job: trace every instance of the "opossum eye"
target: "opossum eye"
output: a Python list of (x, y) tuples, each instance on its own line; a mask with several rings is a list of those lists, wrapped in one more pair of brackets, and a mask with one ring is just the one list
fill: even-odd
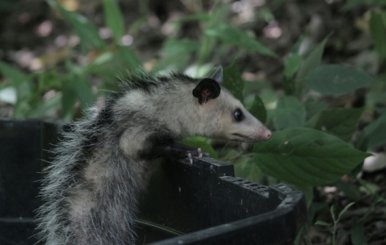
[(238, 122), (242, 121), (244, 119), (244, 115), (242, 111), (240, 110), (242, 109), (237, 108), (233, 113), (233, 115), (234, 119)]

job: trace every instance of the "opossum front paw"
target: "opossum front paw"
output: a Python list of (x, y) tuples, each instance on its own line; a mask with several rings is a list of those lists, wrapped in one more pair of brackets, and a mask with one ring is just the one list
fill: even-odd
[(205, 156), (209, 156), (207, 152), (203, 152), (201, 148), (191, 148), (193, 147), (177, 144), (172, 144), (174, 145), (162, 146), (161, 148), (164, 156), (173, 156), (179, 158), (184, 158), (188, 160), (190, 164), (193, 164), (193, 158), (201, 158)]
[(188, 160), (191, 165), (193, 164), (193, 157), (200, 158), (204, 157), (205, 156), (209, 156), (208, 153), (204, 152), (203, 152), (201, 148), (197, 148), (197, 149), (187, 151), (186, 154), (186, 156)]

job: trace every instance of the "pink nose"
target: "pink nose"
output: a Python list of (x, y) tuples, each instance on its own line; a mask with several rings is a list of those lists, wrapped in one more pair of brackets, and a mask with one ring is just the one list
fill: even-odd
[(268, 140), (270, 139), (272, 135), (271, 131), (267, 129), (263, 129), (260, 134), (262, 139), (264, 140)]

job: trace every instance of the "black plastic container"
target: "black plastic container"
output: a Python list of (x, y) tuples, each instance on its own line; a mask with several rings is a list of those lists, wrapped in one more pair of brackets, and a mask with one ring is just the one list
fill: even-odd
[(48, 160), (48, 152), (44, 149), (50, 149), (56, 138), (56, 129), (54, 125), (39, 121), (15, 121), (1, 120), (0, 123), (0, 244), (32, 244), (36, 241), (31, 237), (33, 233), (35, 225), (33, 218), (33, 212), (40, 204), (38, 197), (39, 184), (38, 180), (41, 179), (41, 171), (44, 164), (44, 160)]
[[(268, 187), (238, 178), (234, 176), (233, 166), (206, 157), (194, 160), (192, 165), (188, 161), (176, 160), (171, 156), (169, 161), (165, 161), (154, 174), (141, 201), (138, 225), (138, 244), (292, 244), (298, 230), (305, 220), (306, 211), (303, 193), (294, 190), (283, 184)], [(36, 241), (32, 238), (34, 226), (33, 211), (41, 202), (37, 199), (38, 187), (38, 180), (42, 177), (40, 172), (44, 165), (44, 159), (48, 158), (47, 151), (56, 140), (56, 131), (54, 125), (38, 121), (0, 121), (0, 244), (31, 244)]]

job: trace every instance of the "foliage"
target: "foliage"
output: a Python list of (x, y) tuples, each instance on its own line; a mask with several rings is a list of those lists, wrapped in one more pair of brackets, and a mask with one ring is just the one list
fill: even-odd
[(323, 226), (328, 228), (330, 231), (332, 235), (331, 241), (332, 240), (331, 244), (335, 245), (336, 243), (337, 245), (337, 239), (336, 237), (338, 228), (337, 227), (342, 217), (347, 211), (351, 206), (355, 205), (355, 203), (354, 202), (347, 204), (339, 213), (337, 218), (335, 212), (335, 207), (331, 205), (330, 212), (332, 220), (332, 224), (322, 221), (317, 221), (316, 224), (317, 225)]
[[(329, 106), (321, 106), (315, 102), (313, 98), (308, 96), (310, 92), (317, 92), (322, 96), (340, 96), (349, 94), (362, 87), (368, 87), (376, 83), (375, 79), (360, 70), (342, 65), (334, 64), (328, 65), (322, 64), (322, 53), (327, 41), (327, 38), (305, 57), (292, 52), (285, 61), (284, 76), (285, 88), (294, 88), (286, 90), (287, 94), (278, 98), (276, 108), (270, 112), (269, 124), (278, 131), (274, 133), (272, 140), (255, 145), (254, 150), (256, 163), (266, 174), (299, 186), (313, 186), (331, 183), (338, 180), (342, 175), (347, 174), (361, 163), (366, 156), (363, 152), (356, 150), (351, 141), (363, 110), (359, 108), (336, 108)], [(380, 130), (383, 119), (381, 118), (364, 129), (364, 135), (368, 136), (372, 130)], [(386, 136), (376, 133), (369, 142), (378, 142), (376, 136), (380, 138), (379, 143), (384, 142)], [(239, 173), (242, 173), (243, 166), (239, 166)], [(371, 143), (369, 147), (375, 147)], [(378, 121), (379, 126), (375, 125)]]

